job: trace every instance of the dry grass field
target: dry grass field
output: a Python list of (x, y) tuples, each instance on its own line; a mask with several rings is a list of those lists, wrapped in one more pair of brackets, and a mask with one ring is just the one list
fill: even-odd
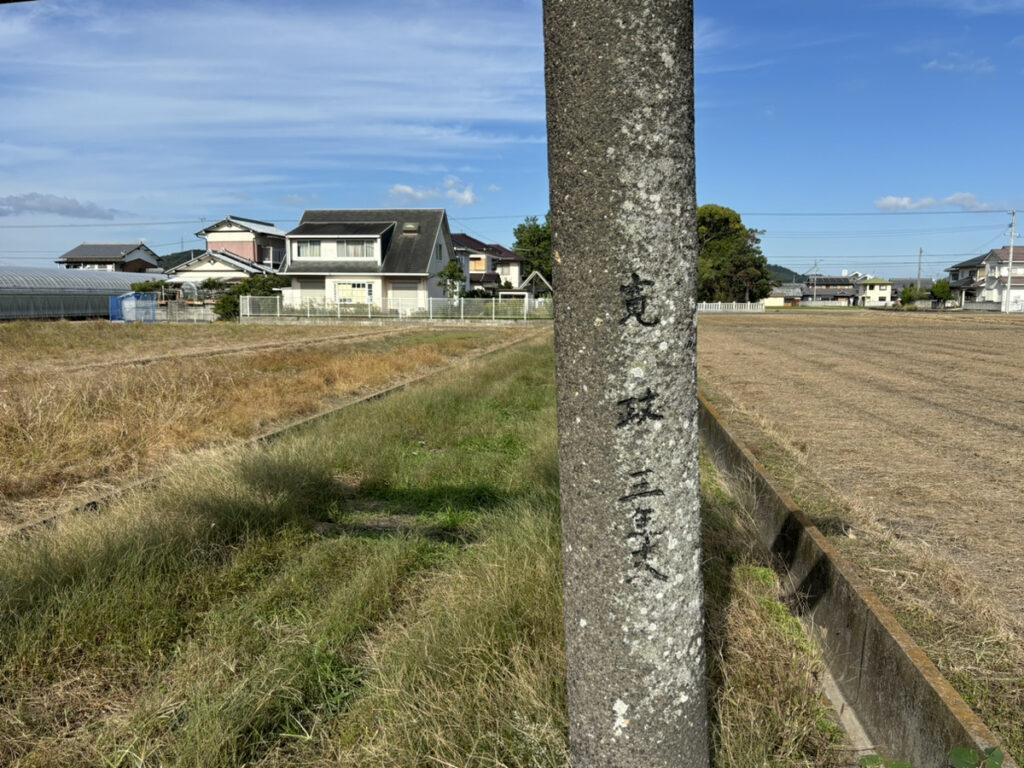
[[(27, 536), (0, 537), (0, 765), (12, 768), (281, 768), (299, 766), (514, 768), (566, 768), (568, 759), (554, 371), (551, 334), (545, 333), (389, 396), (329, 415), (270, 443), (196, 453), (151, 486), (124, 494), (97, 515), (70, 515)], [(840, 768), (851, 756), (820, 695), (821, 660), (777, 597), (781, 588), (743, 512), (706, 467), (701, 476), (712, 763), (719, 768)]]
[(701, 316), (699, 326), (699, 374), (702, 390), (722, 411), (725, 418), (879, 592), (962, 694), (1018, 754), (1024, 746), (1024, 533), (1024, 317), (880, 312), (788, 312), (754, 316)]
[(59, 322), (0, 324), (0, 533), (86, 500), (125, 481), (171, 467), (183, 455), (203, 447), (251, 437), (275, 425), (323, 410), (344, 400), (434, 369), (448, 360), (523, 332), (512, 329), (445, 329), (318, 326), (242, 326), (235, 324), (157, 326)]

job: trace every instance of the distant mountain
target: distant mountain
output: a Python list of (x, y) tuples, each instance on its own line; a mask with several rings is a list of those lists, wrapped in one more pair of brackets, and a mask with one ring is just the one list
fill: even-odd
[(804, 276), (780, 265), (769, 264), (768, 267), (771, 272), (773, 277), (773, 281), (785, 283), (792, 282), (804, 282)]
[(165, 271), (191, 260), (204, 253), (204, 249), (191, 249), (189, 250), (181, 251), (159, 257), (159, 265), (161, 269)]

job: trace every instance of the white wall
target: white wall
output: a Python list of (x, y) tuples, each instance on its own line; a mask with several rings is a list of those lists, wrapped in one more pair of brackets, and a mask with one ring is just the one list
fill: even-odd
[[(446, 295), (436, 276), (438, 272), (446, 266), (453, 257), (453, 255), (446, 246), (443, 234), (443, 230), (439, 227), (431, 252), (431, 258), (425, 296), (429, 298), (441, 298)], [(437, 249), (440, 244), (441, 256), (439, 260), (437, 256)]]

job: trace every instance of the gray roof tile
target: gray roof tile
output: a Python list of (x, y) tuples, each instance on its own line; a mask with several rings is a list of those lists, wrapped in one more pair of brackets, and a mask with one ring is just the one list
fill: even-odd
[(141, 242), (133, 243), (84, 243), (62, 255), (57, 261), (58, 263), (79, 262), (87, 262), (94, 263), (105, 262), (112, 263), (142, 259), (157, 266), (159, 262), (158, 255)]

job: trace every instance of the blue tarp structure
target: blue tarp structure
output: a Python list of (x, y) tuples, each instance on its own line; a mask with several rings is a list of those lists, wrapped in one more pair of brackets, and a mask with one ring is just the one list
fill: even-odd
[(123, 322), (156, 322), (156, 314), (157, 298), (156, 294), (140, 293), (128, 293), (118, 296), (110, 296), (110, 303), (109, 320)]

